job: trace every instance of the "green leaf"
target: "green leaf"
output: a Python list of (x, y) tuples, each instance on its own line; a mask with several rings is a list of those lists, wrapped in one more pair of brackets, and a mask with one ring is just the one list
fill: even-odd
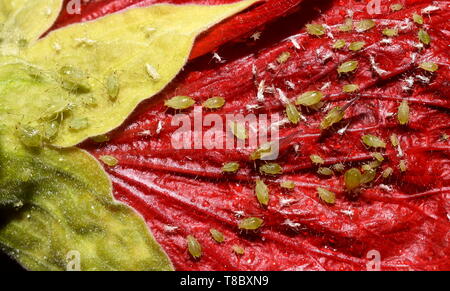
[(4, 54), (17, 54), (20, 48), (32, 43), (50, 28), (58, 16), (62, 6), (63, 0), (0, 0), (0, 22), (1, 26), (0, 33), (0, 37), (3, 41), (0, 47), (0, 51)]
[[(142, 101), (160, 92), (180, 71), (186, 62), (196, 37), (201, 33), (213, 25), (253, 4), (257, 0), (250, 0), (228, 5), (205, 6), (195, 5), (156, 5), (145, 8), (136, 8), (104, 17), (95, 21), (69, 26), (51, 33), (23, 52), (22, 57), (42, 71), (48, 72), (54, 79), (59, 81), (65, 92), (64, 96), (75, 104), (71, 114), (61, 125), (60, 132), (52, 144), (62, 147), (69, 147), (77, 144), (90, 137), (104, 134), (119, 126), (137, 106)], [(71, 118), (83, 118), (94, 121), (88, 127), (75, 130), (69, 126)], [(111, 75), (116, 76), (115, 85), (119, 88), (113, 88), (114, 98), (111, 98), (107, 85), (111, 80)], [(84, 100), (90, 96), (95, 98), (95, 106), (86, 105)], [(72, 73), (60, 74), (62, 68), (70, 68)]]
[(115, 202), (111, 194), (111, 184), (108, 177), (95, 159), (83, 151), (76, 149), (67, 149), (61, 150), (46, 148), (31, 150), (20, 145), (14, 135), (2, 132), (0, 164), (13, 167), (2, 167), (0, 174), (1, 197), (10, 197), (16, 208), (8, 208), (1, 211), (0, 245), (10, 255), (26, 268), (32, 270), (65, 270), (70, 262), (67, 257), (69, 252), (79, 252), (81, 270), (171, 270), (172, 266), (166, 255), (150, 233), (143, 219), (130, 208), (120, 203)]

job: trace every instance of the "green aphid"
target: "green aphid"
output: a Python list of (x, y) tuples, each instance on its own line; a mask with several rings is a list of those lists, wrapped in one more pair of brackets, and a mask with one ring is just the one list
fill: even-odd
[(322, 92), (318, 91), (309, 91), (305, 93), (304, 93), (297, 98), (296, 104), (299, 105), (308, 106), (312, 106), (316, 105), (320, 103), (324, 96), (324, 95)]
[(264, 223), (264, 222), (261, 218), (255, 217), (249, 217), (251, 218), (247, 218), (240, 221), (238, 225), (239, 229), (246, 230), (256, 230), (260, 228)]
[(197, 239), (193, 236), (192, 235), (188, 235), (186, 239), (187, 240), (187, 244), (188, 250), (191, 256), (195, 259), (200, 259), (202, 255), (202, 248), (200, 244)]
[(115, 73), (113, 73), (107, 77), (106, 84), (107, 93), (111, 101), (116, 101), (118, 97), (120, 90), (120, 84), (119, 79)]
[(226, 101), (225, 100), (223, 97), (213, 97), (207, 100), (203, 103), (203, 107), (210, 109), (218, 109), (222, 108), (225, 104)]
[(194, 101), (191, 97), (185, 96), (177, 96), (165, 101), (165, 106), (177, 110), (182, 110), (187, 109), (191, 107), (195, 104), (195, 99)]
[(359, 62), (355, 60), (350, 60), (352, 61), (348, 61), (340, 65), (337, 70), (339, 74), (343, 74), (348, 73), (355, 71), (358, 67), (359, 66)]
[(62, 87), (67, 90), (76, 93), (81, 94), (90, 92), (91, 88), (87, 82), (87, 78), (84, 72), (72, 66), (63, 66), (59, 71), (62, 81)]
[(318, 187), (317, 190), (319, 196), (321, 200), (328, 204), (332, 204), (332, 205), (336, 203), (336, 197), (335, 193), (326, 189)]
[(283, 169), (282, 168), (279, 164), (275, 163), (269, 163), (260, 167), (260, 172), (264, 174), (271, 175), (279, 175), (283, 173)]
[(70, 121), (69, 126), (70, 129), (77, 131), (83, 130), (89, 127), (89, 122), (88, 118), (75, 118)]

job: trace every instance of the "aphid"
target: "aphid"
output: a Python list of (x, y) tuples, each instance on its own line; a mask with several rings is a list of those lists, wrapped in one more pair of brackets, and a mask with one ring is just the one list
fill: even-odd
[(346, 171), (346, 173), (344, 175), (344, 179), (347, 190), (352, 191), (357, 188), (360, 187), (362, 178), (362, 175), (359, 169), (355, 168), (353, 168)]
[(19, 48), (25, 48), (27, 47), (29, 43), (28, 40), (24, 39), (20, 39), (19, 38), (18, 43)]
[(405, 100), (403, 100), (398, 109), (398, 120), (401, 125), (405, 125), (409, 123), (410, 115), (410, 109), (407, 101)]
[(215, 229), (210, 229), (210, 233), (213, 239), (218, 243), (223, 243), (225, 241), (225, 237), (224, 237), (223, 233)]
[(320, 167), (317, 172), (319, 175), (330, 176), (334, 175), (334, 174), (333, 170), (327, 167)]
[(260, 179), (257, 179), (256, 182), (255, 191), (257, 198), (258, 201), (261, 205), (266, 206), (268, 205), (270, 200), (269, 193), (269, 189), (267, 185)]
[(418, 33), (418, 37), (421, 43), (426, 44), (424, 45), (429, 45), (431, 42), (431, 38), (429, 34), (424, 29), (420, 29)]
[(267, 163), (269, 164), (262, 165), (260, 168), (260, 172), (264, 174), (271, 175), (279, 175), (283, 173), (283, 169), (282, 168), (279, 164), (273, 163)]
[(348, 84), (343, 86), (343, 92), (346, 93), (351, 93), (355, 92), (359, 90), (359, 86), (355, 84)]
[(74, 38), (75, 42), (77, 42), (77, 46), (92, 46), (96, 44), (97, 42), (98, 41), (94, 40), (88, 38), (84, 37), (82, 38)]
[(384, 29), (382, 33), (383, 33), (383, 35), (390, 37), (394, 37), (398, 35), (398, 29), (394, 28), (388, 28)]
[(260, 148), (253, 152), (250, 156), (250, 160), (257, 160), (262, 159), (266, 156), (269, 156), (272, 152), (272, 145), (269, 143), (263, 144)]
[(191, 107), (195, 104), (195, 99), (194, 101), (191, 97), (185, 96), (177, 96), (165, 101), (165, 106), (177, 110), (182, 110), (187, 109)]
[(310, 158), (313, 163), (313, 164), (317, 165), (321, 165), (325, 163), (324, 159), (318, 155), (311, 155)]
[(358, 61), (353, 60), (344, 63), (339, 66), (337, 70), (339, 74), (342, 74), (351, 72), (355, 71), (358, 67), (359, 63)]
[(343, 32), (349, 32), (353, 30), (353, 20), (351, 18), (347, 18), (344, 23), (344, 24), (339, 27), (339, 29)]
[(367, 146), (369, 147), (378, 148), (386, 148), (386, 144), (383, 139), (373, 135), (364, 135), (362, 138), (363, 143)]
[(199, 259), (202, 255), (202, 248), (200, 244), (197, 239), (193, 236), (192, 235), (188, 235), (187, 238), (187, 244), (188, 250), (191, 256), (195, 259)]
[(391, 143), (393, 147), (398, 147), (400, 143), (397, 135), (396, 134), (392, 134), (390, 137)]
[(105, 135), (94, 136), (96, 137), (91, 137), (91, 140), (97, 143), (101, 143), (108, 142), (110, 139), (108, 135), (104, 134)]
[(322, 121), (321, 124), (321, 129), (324, 130), (325, 130), (337, 123), (338, 123), (344, 118), (345, 114), (341, 107), (338, 106), (329, 111)]
[(256, 230), (260, 228), (264, 223), (264, 221), (260, 218), (255, 217), (252, 217), (248, 218), (241, 220), (238, 224), (239, 229), (248, 230)]
[(321, 200), (328, 204), (335, 204), (336, 202), (336, 194), (326, 189), (318, 187), (317, 190), (319, 196)]
[(307, 32), (311, 35), (317, 36), (321, 36), (325, 34), (326, 32), (326, 30), (324, 26), (320, 24), (307, 24), (306, 27)]
[(281, 53), (277, 59), (277, 62), (280, 64), (282, 64), (288, 61), (291, 56), (292, 55), (288, 52), (285, 52)]
[(69, 124), (69, 128), (73, 130), (80, 131), (78, 130), (83, 130), (89, 127), (89, 122), (88, 118), (75, 118), (71, 120)]
[(346, 44), (345, 40), (339, 39), (341, 40), (337, 40), (333, 45), (333, 48), (336, 49), (341, 49), (345, 47), (346, 45)]
[(145, 67), (147, 73), (154, 81), (158, 81), (162, 78), (161, 77), (159, 73), (156, 69), (155, 67), (150, 64), (146, 64)]
[(403, 5), (399, 3), (395, 4), (392, 4), (390, 7), (390, 9), (394, 12), (399, 11), (403, 9)]
[(243, 124), (236, 122), (231, 122), (229, 126), (231, 131), (235, 137), (241, 140), (244, 140), (248, 138), (248, 134), (244, 124)]
[(377, 169), (380, 165), (381, 167), (381, 161), (380, 163), (377, 159), (376, 161), (370, 162), (369, 164), (365, 164), (362, 166), (362, 170), (365, 171), (369, 171), (373, 169)]
[(380, 153), (372, 153), (372, 157), (373, 157), (379, 162), (383, 162), (384, 160), (384, 156)]
[(364, 32), (369, 30), (376, 26), (376, 22), (373, 20), (362, 20), (356, 24), (356, 31), (359, 32)]
[(387, 179), (388, 178), (392, 175), (394, 170), (390, 167), (389, 167), (385, 169), (382, 174), (383, 178)]
[(439, 68), (439, 66), (437, 64), (429, 62), (426, 62), (421, 64), (420, 63), (419, 68), (420, 68), (426, 71), (433, 72), (437, 71)]
[(47, 141), (52, 141), (57, 135), (60, 127), (60, 123), (58, 120), (54, 120), (49, 122), (44, 125), (43, 134), (43, 138)]
[(374, 179), (375, 181), (376, 175), (377, 173), (375, 169), (367, 169), (363, 172), (361, 180), (361, 184), (366, 184), (372, 182)]
[(413, 16), (413, 21), (417, 24), (422, 25), (424, 24), (424, 20), (422, 16), (416, 13), (414, 13)]
[(114, 167), (118, 165), (119, 162), (118, 159), (112, 156), (108, 155), (103, 155), (105, 156), (101, 156), (100, 159), (103, 163), (110, 167)]
[(37, 148), (42, 146), (43, 144), (43, 137), (41, 131), (37, 128), (31, 126), (25, 125), (23, 125), (18, 128), (18, 136), (21, 143), (28, 147), (33, 148)]
[(224, 106), (226, 101), (225, 100), (223, 97), (213, 97), (211, 98), (210, 98), (203, 103), (203, 107), (210, 109), (219, 109), (223, 107)]
[(244, 255), (245, 253), (245, 249), (242, 247), (238, 245), (234, 245), (233, 244), (232, 249), (237, 255)]
[(295, 182), (291, 181), (282, 181), (280, 184), (280, 185), (282, 188), (291, 190), (295, 189)]
[(450, 138), (450, 136), (449, 135), (444, 133), (444, 134), (441, 135), (440, 140), (441, 141), (443, 141), (444, 142), (449, 140)]
[(405, 160), (401, 160), (399, 164), (399, 168), (401, 171), (402, 172), (406, 172), (408, 168), (407, 166), (407, 162)]
[(80, 93), (88, 93), (91, 89), (90, 85), (86, 81), (86, 77), (84, 73), (80, 70), (72, 66), (64, 66), (58, 71), (62, 79), (62, 87), (67, 90)]
[(301, 114), (296, 107), (296, 106), (290, 103), (289, 102), (286, 106), (286, 114), (288, 118), (289, 121), (293, 124), (298, 124), (301, 118)]
[(227, 163), (223, 165), (222, 170), (222, 172), (227, 173), (235, 173), (239, 170), (240, 166), (239, 163), (235, 162), (230, 162), (232, 163)]
[(357, 42), (353, 42), (349, 45), (349, 49), (352, 51), (358, 51), (362, 49), (366, 44), (364, 41), (359, 41)]
[(320, 103), (324, 96), (322, 92), (318, 91), (310, 91), (303, 94), (297, 98), (296, 103), (297, 105), (312, 106), (316, 105), (319, 103)]
[(340, 163), (333, 165), (333, 170), (339, 172), (341, 172), (345, 171), (345, 165), (343, 163)]
[(111, 101), (115, 101), (117, 98), (119, 94), (120, 89), (120, 85), (119, 80), (116, 74), (112, 74), (108, 76), (106, 80), (106, 85), (107, 93)]

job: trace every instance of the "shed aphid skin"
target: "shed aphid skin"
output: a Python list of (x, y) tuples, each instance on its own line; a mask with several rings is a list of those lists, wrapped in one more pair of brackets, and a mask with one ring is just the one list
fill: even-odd
[(330, 176), (334, 175), (334, 173), (332, 169), (327, 167), (320, 167), (317, 171), (318, 174), (321, 175), (326, 176)]
[(69, 123), (69, 128), (72, 130), (79, 131), (85, 129), (89, 127), (89, 122), (88, 118), (73, 118)]
[(203, 107), (207, 108), (208, 109), (219, 109), (223, 107), (224, 106), (226, 102), (224, 98), (222, 97), (214, 97), (210, 98), (203, 103)]
[(426, 44), (424, 45), (429, 45), (431, 42), (431, 38), (427, 31), (423, 30), (425, 29), (420, 29), (418, 33), (418, 37), (421, 43)]
[(338, 49), (336, 50), (342, 49), (347, 45), (346, 41), (341, 39), (339, 40), (337, 40), (333, 45), (333, 49)]
[(245, 254), (245, 249), (241, 246), (237, 245), (233, 245), (232, 248), (233, 252), (237, 255), (240, 255), (241, 256)]
[(146, 65), (145, 63), (145, 69), (150, 78), (154, 81), (159, 81), (161, 77), (159, 73), (156, 68), (152, 65), (147, 63)]
[(104, 164), (110, 167), (114, 167), (118, 165), (119, 162), (118, 159), (113, 156), (109, 155), (103, 155), (105, 156), (101, 156), (100, 159)]
[(165, 106), (176, 110), (183, 110), (187, 109), (191, 107), (195, 104), (195, 99), (194, 101), (191, 97), (185, 96), (177, 96), (165, 101)]
[(264, 206), (268, 206), (270, 199), (269, 193), (269, 189), (267, 185), (261, 179), (257, 179), (256, 181), (255, 192), (257, 199), (260, 204)]
[(352, 168), (345, 172), (344, 176), (344, 180), (346, 187), (348, 191), (352, 191), (360, 187), (361, 186), (362, 174), (360, 170), (356, 168)]
[(318, 165), (323, 165), (325, 162), (323, 158), (318, 155), (314, 155), (314, 154), (310, 156), (310, 160), (311, 160), (313, 164)]
[(277, 59), (277, 61), (279, 64), (283, 64), (287, 62), (290, 59), (291, 55), (289, 52), (285, 52), (281, 53)]
[(339, 123), (344, 118), (345, 114), (344, 110), (340, 107), (338, 106), (336, 107), (335, 107), (327, 113), (327, 114), (322, 121), (320, 126), (322, 130), (325, 130), (329, 128), (335, 124)]
[(440, 67), (436, 64), (431, 62), (424, 62), (426, 63), (422, 63), (419, 65), (419, 69), (420, 68), (426, 71), (431, 72), (436, 72), (439, 68)]
[(360, 33), (363, 32), (367, 31), (375, 27), (376, 26), (376, 22), (374, 20), (370, 20), (370, 19), (368, 20), (363, 20), (357, 23), (356, 26), (356, 31)]
[(307, 32), (311, 35), (317, 36), (321, 36), (325, 34), (326, 33), (326, 29), (323, 25), (319, 24), (307, 24), (306, 27)]
[(235, 162), (231, 162), (223, 165), (222, 170), (223, 173), (235, 173), (239, 170), (240, 166), (239, 163)]
[(355, 71), (358, 67), (359, 66), (359, 62), (355, 60), (353, 60), (345, 62), (339, 66), (337, 70), (339, 74), (343, 74), (348, 73)]
[(336, 202), (336, 197), (335, 193), (323, 188), (319, 187), (318, 186), (317, 190), (319, 197), (322, 201), (328, 204), (334, 205)]
[(291, 181), (283, 181), (280, 183), (280, 187), (286, 189), (291, 190), (295, 189), (295, 182)]
[(382, 139), (376, 136), (372, 135), (365, 135), (362, 137), (362, 141), (366, 146), (376, 148), (386, 148), (386, 142)]
[(298, 97), (296, 101), (296, 105), (311, 106), (313, 106), (319, 104), (322, 100), (324, 96), (322, 92), (318, 91), (311, 91), (304, 93)]
[(264, 222), (261, 218), (255, 217), (251, 217), (249, 218), (248, 218), (241, 220), (238, 224), (239, 229), (244, 230), (256, 230), (263, 226)]
[(262, 174), (271, 175), (279, 175), (283, 173), (283, 169), (282, 168), (279, 164), (275, 163), (270, 163), (263, 165), (260, 167), (260, 171)]
[(410, 108), (408, 102), (405, 100), (403, 100), (398, 109), (398, 120), (401, 125), (406, 125), (409, 123), (410, 117)]
[(116, 101), (118, 97), (120, 89), (120, 83), (119, 79), (116, 74), (117, 73), (113, 73), (109, 75), (106, 80), (106, 87), (108, 96), (111, 101)]
[(213, 239), (218, 243), (219, 243), (219, 244), (224, 242), (225, 241), (225, 237), (224, 237), (223, 233), (215, 229), (210, 229), (210, 233)]
[(408, 169), (407, 162), (405, 160), (401, 160), (399, 164), (399, 168), (401, 172), (406, 172)]
[(262, 32), (258, 31), (254, 33), (253, 33), (250, 38), (254, 41), (257, 41), (261, 38)]
[(386, 179), (392, 176), (392, 175), (394, 171), (391, 167), (389, 167), (385, 169), (382, 174), (382, 177)]
[(286, 114), (288, 118), (289, 121), (293, 124), (298, 124), (301, 118), (301, 114), (296, 107), (296, 106), (290, 103), (289, 102), (286, 106)]
[(359, 41), (355, 42), (352, 42), (349, 46), (349, 50), (354, 51), (358, 51), (362, 49), (363, 49), (366, 44), (364, 41)]
[(200, 244), (197, 239), (193, 236), (192, 235), (188, 235), (186, 239), (187, 243), (187, 247), (190, 254), (193, 258), (197, 260), (201, 258), (202, 254), (202, 248)]

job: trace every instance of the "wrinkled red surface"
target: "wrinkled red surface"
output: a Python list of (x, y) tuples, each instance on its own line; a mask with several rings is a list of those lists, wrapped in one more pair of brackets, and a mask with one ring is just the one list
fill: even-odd
[[(433, 1), (439, 10), (425, 16), (425, 26), (432, 38), (432, 45), (423, 50), (416, 49), (418, 26), (406, 24), (405, 19), (431, 5), (431, 1), (405, 0), (405, 10), (393, 13), (388, 11), (388, 6), (396, 1), (383, 1), (383, 15), (367, 16), (364, 2), (348, 0), (319, 2), (304, 0), (295, 13), (264, 26), (260, 41), (249, 40), (222, 46), (218, 52), (226, 62), (217, 64), (209, 54), (190, 63), (179, 77), (160, 95), (141, 105), (123, 127), (113, 133), (111, 141), (101, 145), (83, 145), (95, 156), (110, 154), (121, 160), (118, 167), (106, 169), (113, 180), (115, 197), (133, 207), (142, 214), (178, 270), (366, 270), (368, 251), (375, 250), (381, 253), (381, 270), (450, 270), (450, 202), (450, 142), (439, 138), (444, 134), (450, 134), (449, 37), (449, 1)], [(228, 101), (224, 108), (215, 112), (223, 116), (228, 113), (249, 113), (245, 106), (256, 103), (257, 86), (263, 79), (268, 86), (279, 88), (291, 99), (308, 90), (321, 89), (327, 94), (325, 107), (318, 111), (303, 111), (307, 120), (296, 126), (286, 125), (281, 128), (281, 136), (295, 136), (282, 144), (282, 156), (277, 161), (285, 168), (282, 177), (264, 177), (271, 190), (271, 201), (267, 209), (259, 206), (254, 194), (254, 181), (259, 175), (255, 163), (248, 161), (249, 150), (172, 150), (171, 135), (179, 128), (170, 125), (174, 114), (163, 106), (163, 100), (176, 95), (190, 95), (200, 103), (213, 96), (223, 96)], [(394, 176), (387, 180), (378, 178), (356, 197), (350, 197), (344, 190), (342, 174), (326, 179), (318, 175), (308, 156), (319, 153), (329, 166), (342, 161), (347, 167), (360, 165), (371, 160), (370, 151), (359, 142), (363, 134), (373, 134), (388, 140), (393, 132), (399, 136), (408, 168), (405, 174), (398, 170), (399, 157), (396, 150), (389, 144), (385, 152), (386, 160), (381, 168), (395, 168)], [(346, 118), (325, 135), (320, 132), (319, 123), (329, 108), (344, 104), (355, 97), (341, 93), (343, 84), (356, 83), (361, 87), (360, 99), (347, 111)], [(330, 48), (331, 35), (317, 39), (304, 33), (304, 24), (313, 21), (331, 26), (333, 38), (350, 41), (365, 40), (366, 48), (359, 52), (335, 51)], [(366, 33), (341, 33), (336, 26), (343, 22), (349, 10), (354, 11), (354, 19), (377, 18), (378, 27)], [(265, 225), (256, 234), (237, 230), (239, 218), (255, 215), (264, 219)], [(255, 113), (284, 113), (278, 94), (266, 93), (266, 102)], [(203, 256), (199, 261), (192, 260), (187, 252), (185, 237), (189, 234), (196, 236), (203, 247)], [(408, 100), (411, 107), (411, 121), (407, 127), (399, 127), (395, 113), (402, 99)], [(336, 71), (338, 64), (353, 58), (361, 62), (358, 71), (353, 76), (339, 77)], [(331, 207), (320, 202), (315, 191), (319, 185), (337, 193), (337, 204)], [(380, 45), (382, 28), (393, 25), (404, 26), (390, 45)], [(243, 167), (236, 176), (223, 175), (220, 168), (226, 161), (239, 161)], [(440, 67), (436, 74), (426, 74), (416, 66), (424, 61), (436, 62)], [(226, 235), (226, 242), (219, 245), (212, 240), (208, 232), (211, 227), (221, 230)], [(286, 179), (296, 181), (298, 187), (292, 192), (282, 190), (277, 184)], [(223, 29), (220, 35), (228, 35), (228, 26), (219, 26), (208, 33), (215, 49), (215, 29)], [(292, 56), (285, 64), (276, 64), (277, 56), (288, 50)], [(235, 244), (245, 247), (246, 254), (238, 257), (230, 249)], [(411, 90), (403, 90), (409, 77), (415, 80)], [(298, 50), (287, 37), (294, 38), (302, 47)], [(260, 24), (250, 23), (243, 36)], [(162, 130), (157, 134), (158, 121), (163, 121)], [(341, 135), (335, 132), (347, 126), (347, 130)], [(257, 11), (251, 9), (246, 12), (247, 18)], [(286, 81), (294, 82), (295, 88), (288, 87)], [(198, 51), (207, 52), (207, 46), (202, 46)], [(376, 72), (376, 67), (385, 71), (381, 75)], [(299, 144), (299, 151), (295, 153), (293, 146)], [(376, 66), (369, 61), (373, 56)], [(229, 33), (235, 38), (235, 30)]]

